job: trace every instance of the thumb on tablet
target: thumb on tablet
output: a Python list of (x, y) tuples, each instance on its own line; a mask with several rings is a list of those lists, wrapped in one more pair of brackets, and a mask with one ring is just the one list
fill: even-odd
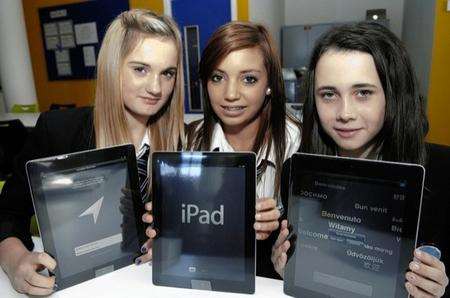
[(50, 271), (53, 272), (56, 268), (57, 264), (55, 260), (45, 252), (41, 252), (35, 254), (34, 262), (37, 270), (38, 268), (42, 266), (46, 268)]

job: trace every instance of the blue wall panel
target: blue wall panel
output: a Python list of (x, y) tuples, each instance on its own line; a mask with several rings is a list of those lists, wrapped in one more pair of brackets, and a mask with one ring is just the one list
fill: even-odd
[[(216, 29), (227, 22), (231, 21), (231, 7), (230, 0), (172, 0), (171, 3), (173, 17), (178, 24), (183, 37), (184, 27), (187, 26), (197, 25), (199, 29), (200, 55), (209, 38)], [(189, 102), (187, 86), (187, 80), (186, 57), (184, 57), (185, 65), (184, 69), (185, 71), (185, 93), (186, 95), (185, 100), (186, 112), (191, 112), (189, 109)], [(191, 75), (192, 77), (196, 77), (195, 75)]]

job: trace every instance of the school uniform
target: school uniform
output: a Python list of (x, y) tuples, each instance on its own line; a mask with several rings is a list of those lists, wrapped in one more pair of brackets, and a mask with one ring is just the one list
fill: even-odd
[(425, 179), (419, 231), (417, 245), (428, 244), (432, 244), (436, 246), (440, 249), (442, 254), (441, 261), (445, 264), (447, 273), (449, 272), (450, 264), (450, 240), (449, 236), (450, 226), (450, 153), (450, 147), (436, 144), (426, 144), (427, 152), (427, 161), (425, 165)]
[[(267, 197), (276, 198), (278, 207), (282, 212), (283, 204), (278, 194), (274, 194), (274, 184), (276, 173), (276, 158), (275, 147), (271, 146), (267, 160), (266, 158), (268, 147), (264, 146), (257, 155), (256, 160), (258, 178), (256, 192), (257, 198), (262, 198)], [(292, 154), (298, 150), (300, 144), (301, 138), (300, 130), (297, 125), (286, 119), (286, 146), (284, 160), (288, 159)], [(216, 123), (213, 130), (210, 151), (229, 152), (233, 152), (235, 151), (226, 139), (222, 126), (218, 123)], [(261, 172), (264, 162), (267, 166), (265, 171)]]
[[(9, 237), (16, 237), (20, 239), (29, 250), (33, 250), (33, 245), (30, 232), (30, 220), (34, 212), (32, 201), (25, 170), (25, 165), (27, 161), (35, 159), (87, 150), (95, 148), (95, 136), (93, 124), (93, 107), (85, 107), (76, 109), (58, 110), (41, 113), (36, 125), (32, 133), (26, 142), (23, 149), (16, 158), (14, 164), (13, 174), (6, 182), (0, 196), (0, 242)], [(139, 156), (143, 154), (143, 145), (149, 145), (148, 135), (142, 142), (140, 150), (137, 150)]]
[[(277, 206), (282, 214), (285, 210), (281, 199), (278, 193), (274, 194), (276, 172), (275, 167), (276, 158), (274, 145), (269, 149), (265, 146), (258, 152), (256, 160), (257, 170), (257, 183), (256, 192), (257, 198), (271, 197), (277, 199)], [(267, 240), (257, 240), (257, 275), (272, 278), (279, 278), (273, 267), (271, 260), (271, 250), (277, 236), (277, 231), (273, 231)], [(291, 157), (293, 153), (297, 151), (299, 147), (301, 139), (301, 133), (299, 127), (286, 118), (286, 137), (285, 135), (286, 145), (284, 160)], [(211, 141), (210, 151), (231, 152), (235, 151), (226, 138), (221, 125), (216, 123), (213, 130)], [(191, 131), (196, 131), (201, 127), (202, 122), (197, 127)], [(264, 162), (267, 165), (265, 171), (262, 171)], [(266, 159), (267, 150), (270, 150), (269, 154)]]

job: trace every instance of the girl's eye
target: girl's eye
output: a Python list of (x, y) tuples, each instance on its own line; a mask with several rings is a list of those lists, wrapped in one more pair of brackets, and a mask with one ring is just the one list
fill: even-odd
[(373, 91), (371, 90), (365, 89), (361, 89), (363, 90), (358, 90), (357, 92), (357, 96), (361, 98), (366, 98), (373, 94)]
[(168, 70), (170, 71), (166, 71), (162, 74), (169, 79), (173, 78), (174, 76), (175, 78), (176, 72), (173, 70)]
[(132, 69), (137, 73), (142, 75), (146, 73), (147, 71), (145, 67), (143, 66), (137, 66)]
[(211, 77), (211, 81), (214, 82), (221, 82), (219, 81), (223, 80), (223, 76), (222, 76), (218, 74), (213, 74)]
[(247, 84), (252, 85), (250, 84), (254, 84), (259, 80), (254, 76), (248, 76), (250, 75), (246, 76), (243, 79), (244, 83)]
[(335, 93), (330, 91), (326, 91), (324, 92), (323, 92), (319, 94), (322, 99), (327, 100), (331, 100), (335, 97)]

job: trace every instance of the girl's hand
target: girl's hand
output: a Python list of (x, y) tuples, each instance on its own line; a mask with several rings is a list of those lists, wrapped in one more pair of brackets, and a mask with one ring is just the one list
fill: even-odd
[(275, 271), (283, 278), (284, 276), (284, 269), (286, 265), (288, 257), (287, 256), (287, 252), (291, 246), (290, 241), (285, 239), (289, 233), (287, 220), (282, 220), (281, 227), (279, 235), (272, 249), (271, 260), (274, 266)]
[(256, 240), (263, 240), (267, 239), (274, 230), (278, 229), (279, 225), (278, 220), (280, 216), (280, 213), (277, 207), (277, 202), (272, 198), (263, 198), (257, 199), (256, 205), (256, 209), (255, 220), (254, 228), (256, 232)]
[(445, 294), (445, 289), (449, 282), (449, 280), (445, 272), (445, 265), (436, 258), (426, 253), (416, 249), (414, 253), (415, 258), (421, 262), (412, 261), (409, 266), (410, 271), (406, 273), (407, 282), (405, 284), (406, 289), (410, 295), (417, 298), (426, 297), (441, 297)]
[(57, 265), (56, 261), (45, 252), (31, 252), (27, 250), (20, 240), (14, 237), (11, 237), (4, 240), (0, 243), (0, 256), (2, 268), (6, 273), (14, 289), (21, 293), (32, 295), (48, 295), (52, 293), (56, 287), (55, 280), (55, 276), (50, 277), (37, 273), (47, 268), (50, 271), (54, 271)]
[[(152, 260), (152, 248), (153, 240), (156, 236), (156, 231), (151, 225), (149, 226), (148, 226), (146, 230), (146, 234), (149, 238), (143, 245), (141, 248), (141, 253), (142, 251), (143, 255), (137, 258), (136, 257), (135, 264), (138, 265), (147, 262), (151, 260)], [(146, 214), (145, 212), (143, 216), (142, 217), (143, 222), (150, 224), (154, 223), (153, 222), (153, 217), (151, 213), (152, 209), (152, 202), (149, 202), (145, 204)]]

